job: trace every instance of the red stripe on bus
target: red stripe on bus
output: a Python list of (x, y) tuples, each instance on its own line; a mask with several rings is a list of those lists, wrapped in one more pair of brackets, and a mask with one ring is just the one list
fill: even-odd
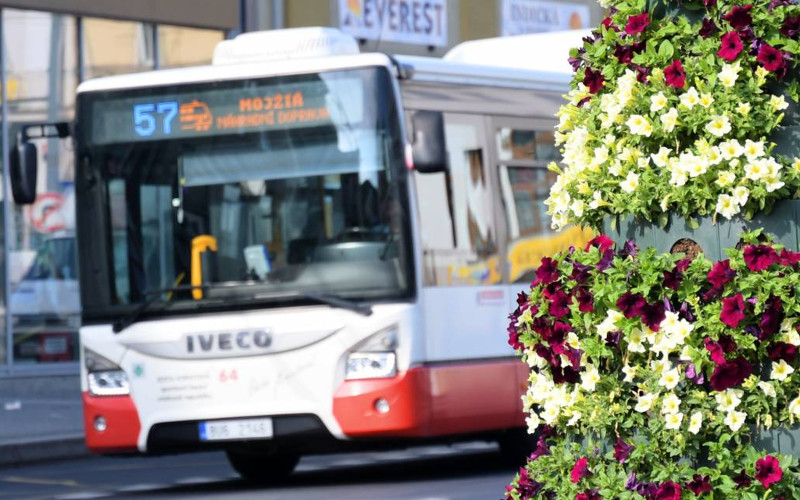
[[(86, 443), (89, 450), (94, 453), (114, 453), (130, 451), (136, 451), (141, 427), (136, 407), (130, 396), (118, 396), (94, 397), (84, 391), (83, 396), (84, 422)], [(106, 428), (103, 432), (95, 429), (95, 422), (98, 417), (105, 418)]]
[[(400, 374), (390, 379), (354, 380), (344, 382), (335, 393), (333, 404), (334, 415), (345, 435), (352, 437), (372, 436), (425, 437), (479, 432), (525, 426), (520, 396), (524, 393), (528, 375), (527, 367), (517, 359), (502, 361), (419, 367)], [(376, 403), (383, 398), (389, 403), (389, 411), (383, 414), (377, 410)]]

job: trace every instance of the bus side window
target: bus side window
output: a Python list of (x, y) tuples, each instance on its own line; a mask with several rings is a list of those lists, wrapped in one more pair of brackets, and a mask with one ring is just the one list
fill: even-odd
[(508, 278), (511, 283), (529, 283), (534, 278), (536, 270), (543, 256), (551, 255), (566, 249), (571, 245), (579, 246), (588, 240), (588, 232), (575, 227), (568, 228), (558, 234), (552, 229), (545, 201), (558, 175), (546, 168), (551, 161), (558, 161), (560, 156), (555, 146), (553, 133), (549, 130), (520, 129), (501, 127), (496, 133), (499, 164), (499, 176), (507, 229), (506, 264), (509, 270)]
[(424, 284), (428, 286), (496, 285), (501, 279), (496, 227), (493, 209), (494, 203), (494, 188), (487, 164), (484, 118), (479, 116), (446, 113), (445, 118), (445, 137), (448, 156), (448, 169), (447, 173), (424, 174), (416, 173), (415, 178), (419, 207), (421, 236), (423, 251)]

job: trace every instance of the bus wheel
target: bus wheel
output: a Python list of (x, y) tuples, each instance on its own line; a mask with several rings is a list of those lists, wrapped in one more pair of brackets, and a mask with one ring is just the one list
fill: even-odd
[(297, 465), (300, 459), (299, 455), (279, 452), (265, 453), (227, 450), (226, 452), (229, 462), (235, 471), (244, 479), (248, 481), (263, 483), (280, 481), (287, 478), (293, 471)]
[(501, 455), (504, 462), (511, 466), (517, 467), (525, 465), (528, 457), (536, 448), (538, 433), (533, 435), (529, 434), (525, 428), (510, 429), (503, 434), (498, 440)]

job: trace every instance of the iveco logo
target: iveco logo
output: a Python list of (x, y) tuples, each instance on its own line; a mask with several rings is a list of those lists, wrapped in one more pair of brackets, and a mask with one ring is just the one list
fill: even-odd
[(251, 331), (227, 332), (216, 333), (186, 334), (186, 347), (187, 353), (207, 353), (225, 351), (248, 351), (268, 349), (272, 343), (272, 335), (268, 331), (262, 330), (255, 330)]

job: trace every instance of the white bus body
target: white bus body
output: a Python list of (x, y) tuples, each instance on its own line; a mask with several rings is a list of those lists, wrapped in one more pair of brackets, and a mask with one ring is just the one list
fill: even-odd
[[(555, 115), (571, 75), (476, 65), (437, 59), (352, 53), (355, 42), (335, 30), (313, 29), (245, 35), (218, 48), (214, 65), (88, 80), (79, 87), (77, 205), (83, 324), (80, 331), (86, 442), (94, 453), (154, 453), (225, 448), (239, 472), (250, 474), (249, 464), (274, 458), (293, 463), (299, 455), (368, 446), (476, 436), (496, 438), (525, 425), (520, 400), (528, 374), (507, 343), (506, 318), (542, 256), (589, 240), (581, 230), (551, 233), (543, 204), (553, 177), (544, 166), (557, 155), (552, 139)], [(194, 220), (202, 232), (216, 237), (220, 268), (247, 265), (248, 281), (236, 288), (265, 287), (240, 304), (237, 293), (208, 289), (203, 300), (193, 300), (185, 291), (155, 293), (159, 301), (142, 307), (145, 292), (189, 282), (179, 272), (178, 229)], [(422, 110), (443, 112), (449, 171), (421, 174), (411, 166), (412, 114)], [(255, 117), (253, 93), (268, 88), (294, 102), (294, 114), (272, 114), (276, 121), (254, 129)], [(325, 292), (371, 307), (371, 314), (296, 293), (282, 284), (324, 282)], [(321, 237), (301, 252), (300, 225), (312, 219), (303, 210), (318, 212)], [(357, 288), (336, 288), (353, 275), (374, 287), (397, 288), (375, 298)], [(302, 122), (335, 121), (323, 146)], [(374, 138), (357, 119), (389, 108)], [(337, 274), (324, 266), (341, 258), (357, 263)], [(324, 108), (307, 109), (319, 88), (327, 88)], [(220, 115), (229, 98), (238, 103), (240, 114)], [(379, 103), (370, 85), (388, 75)], [(297, 53), (318, 51), (347, 52), (319, 57), (297, 57)], [(257, 56), (257, 46), (295, 47)], [(362, 222), (377, 205), (379, 223), (371, 227)], [(230, 232), (243, 243), (226, 255)], [(229, 140), (253, 140), (252, 146), (228, 146)], [(327, 77), (331, 72), (350, 72), (341, 81)], [(341, 103), (335, 92), (358, 99)], [(160, 153), (178, 159), (161, 165)], [(283, 278), (266, 277), (288, 268)], [(364, 257), (374, 247), (381, 257)], [(235, 229), (253, 219), (248, 231)], [(270, 172), (261, 181), (259, 165)], [(381, 203), (370, 205), (372, 190)], [(130, 323), (111, 327), (127, 316)], [(536, 51), (519, 50), (534, 59)], [(318, 177), (302, 177), (306, 169)], [(177, 175), (162, 172), (177, 167)]]

